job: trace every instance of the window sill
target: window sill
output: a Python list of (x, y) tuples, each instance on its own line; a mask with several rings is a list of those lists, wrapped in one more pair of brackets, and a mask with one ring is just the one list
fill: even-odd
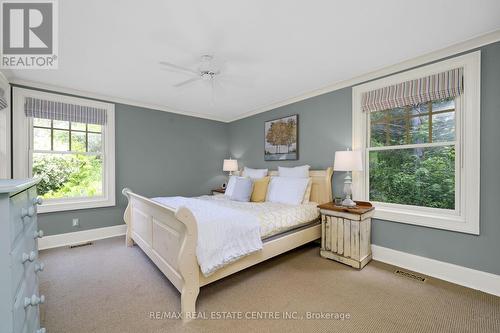
[(375, 210), (374, 218), (377, 219), (414, 225), (459, 232), (477, 235), (479, 235), (479, 225), (478, 221), (468, 221), (462, 216), (447, 214), (436, 214), (429, 212), (416, 211), (407, 209), (401, 209), (390, 207), (382, 206), (375, 204), (376, 209)]
[(48, 202), (38, 206), (37, 211), (40, 214), (57, 212), (75, 210), (88, 209), (106, 207), (115, 206), (115, 198), (96, 198), (98, 199), (76, 200), (67, 200), (56, 202)]

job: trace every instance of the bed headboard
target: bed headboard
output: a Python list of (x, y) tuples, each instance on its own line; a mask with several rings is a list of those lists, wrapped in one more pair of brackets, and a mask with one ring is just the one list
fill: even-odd
[[(308, 172), (312, 180), (312, 185), (311, 192), (310, 201), (315, 202), (321, 204), (327, 203), (332, 201), (332, 185), (333, 167), (328, 168), (323, 170), (312, 170)], [(279, 171), (273, 170), (269, 172), (269, 176), (277, 176)], [(234, 174), (239, 174), (242, 172), (238, 172)]]

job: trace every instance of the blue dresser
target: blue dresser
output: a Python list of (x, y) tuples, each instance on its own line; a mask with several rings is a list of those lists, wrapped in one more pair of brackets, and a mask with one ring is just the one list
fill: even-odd
[(38, 275), (44, 268), (43, 263), (38, 260), (38, 238), (43, 237), (43, 232), (38, 230), (37, 219), (37, 207), (41, 202), (37, 195), (36, 186), (38, 180), (28, 179), (24, 180), (0, 180), (0, 312), (0, 333), (45, 333), (45, 329), (40, 327), (39, 306), (45, 302), (45, 297), (39, 294)]

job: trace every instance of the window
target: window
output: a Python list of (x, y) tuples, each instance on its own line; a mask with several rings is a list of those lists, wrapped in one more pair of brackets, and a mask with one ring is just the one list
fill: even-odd
[(98, 197), (103, 195), (102, 140), (101, 125), (44, 119), (33, 117), (32, 122), (32, 176), (42, 179), (38, 185), (38, 192), (45, 200), (52, 199), (83, 197)]
[[(34, 91), (26, 89), (14, 88), (14, 116), (15, 128), (22, 129), (15, 136), (14, 172), (16, 177), (36, 177), (42, 179), (38, 185), (38, 193), (45, 201), (38, 211), (43, 212), (110, 206), (114, 205), (114, 110), (113, 105), (89, 100)], [(95, 119), (93, 112), (98, 112), (106, 117)], [(39, 104), (29, 104), (34, 100)]]
[[(353, 88), (353, 149), (362, 150), (364, 158), (364, 172), (353, 173), (353, 198), (372, 201), (376, 208), (375, 217), (386, 220), (470, 233), (479, 234), (479, 134), (480, 106), (479, 90), (480, 76), (480, 52), (470, 54), (412, 70), (358, 86)], [(463, 92), (441, 98), (427, 98), (426, 102), (408, 103), (403, 99), (387, 93), (391, 87), (421, 80), (457, 68), (463, 69)], [(429, 91), (420, 91), (414, 86), (410, 92), (417, 95), (416, 101)], [(381, 101), (373, 101), (374, 92), (389, 88), (379, 95)], [(363, 111), (370, 102), (374, 105), (373, 109)], [(384, 101), (389, 95), (393, 100)]]
[(373, 201), (425, 207), (429, 207), (455, 210), (455, 153), (456, 149), (455, 132), (455, 99), (445, 99), (415, 105), (373, 112), (369, 115), (370, 127), (370, 140), (367, 148), (369, 165), (369, 199)]

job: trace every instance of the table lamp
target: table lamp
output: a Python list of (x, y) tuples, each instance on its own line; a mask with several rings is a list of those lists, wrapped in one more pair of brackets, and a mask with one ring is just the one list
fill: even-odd
[(334, 171), (347, 171), (344, 181), (344, 187), (343, 191), (346, 198), (342, 202), (342, 206), (352, 207), (357, 205), (351, 198), (352, 194), (352, 182), (351, 171), (363, 171), (361, 151), (352, 151), (348, 150), (346, 151), (336, 151), (335, 154), (334, 167)]
[(229, 175), (232, 175), (232, 172), (237, 171), (238, 171), (238, 165), (237, 160), (234, 160), (230, 158), (231, 159), (224, 159), (223, 164), (223, 171), (225, 172), (229, 172)]

